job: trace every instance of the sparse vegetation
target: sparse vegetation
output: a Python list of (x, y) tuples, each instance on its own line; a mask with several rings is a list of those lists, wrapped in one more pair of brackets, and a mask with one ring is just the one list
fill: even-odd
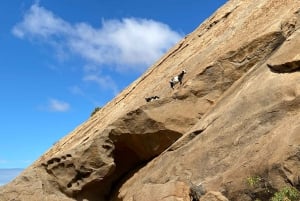
[(102, 108), (100, 107), (96, 107), (93, 111), (90, 116), (92, 116), (98, 111)]
[(256, 175), (254, 176), (250, 176), (246, 179), (248, 186), (252, 189), (247, 193), (251, 194), (252, 199), (255, 201), (269, 200), (270, 201), (300, 201), (300, 192), (294, 187), (285, 187), (276, 192), (275, 190), (265, 178)]
[(251, 176), (247, 178), (247, 183), (249, 186), (253, 188), (258, 186), (258, 185), (262, 180), (263, 179), (259, 176)]
[(300, 193), (296, 188), (292, 187), (285, 187), (280, 190), (280, 191), (275, 193), (274, 196), (269, 200), (274, 201), (299, 201), (300, 199)]

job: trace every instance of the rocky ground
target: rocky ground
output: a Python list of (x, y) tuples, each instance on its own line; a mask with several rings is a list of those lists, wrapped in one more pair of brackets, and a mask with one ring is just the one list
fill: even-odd
[[(181, 41), (157, 62), (143, 75), (93, 116), (56, 144), (12, 182), (0, 188), (0, 201), (33, 201), (37, 200), (56, 201), (222, 201), (230, 200), (237, 201), (270, 200), (282, 193), (283, 199), (300, 200), (300, 124), (300, 28), (300, 0), (230, 0), (212, 16)], [(169, 80), (184, 69), (188, 72), (184, 76), (182, 85), (177, 84), (173, 90), (169, 85)], [(160, 96), (158, 100), (146, 102), (145, 97)]]

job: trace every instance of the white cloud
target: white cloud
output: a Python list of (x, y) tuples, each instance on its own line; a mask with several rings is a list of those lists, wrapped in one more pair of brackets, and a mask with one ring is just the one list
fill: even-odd
[(112, 91), (112, 94), (117, 95), (119, 92), (118, 86), (117, 85), (111, 77), (107, 75), (106, 75), (88, 74), (84, 76), (83, 81), (88, 82), (93, 82), (97, 84), (100, 88), (104, 89), (108, 89)]
[(55, 99), (50, 99), (48, 104), (46, 108), (47, 108), (47, 110), (55, 112), (65, 112), (69, 110), (70, 108), (70, 104), (66, 102)]
[(156, 60), (169, 48), (182, 38), (182, 35), (170, 29), (167, 25), (153, 20), (133, 18), (127, 18), (120, 20), (103, 20), (101, 28), (95, 28), (86, 23), (82, 23), (72, 24), (62, 19), (38, 4), (34, 4), (26, 13), (23, 20), (13, 28), (12, 33), (17, 37), (24, 39), (28, 39), (39, 40), (52, 46), (56, 49), (57, 54), (69, 52), (68, 54), (78, 55), (89, 63), (96, 65), (115, 65), (119, 70), (131, 68), (135, 70), (142, 71)]
[(71, 27), (69, 27), (69, 24), (63, 20), (55, 16), (54, 14), (47, 10), (37, 4), (33, 4), (35, 5), (32, 5), (29, 11), (25, 14), (23, 22), (19, 23), (18, 25), (14, 27), (12, 31), (14, 35), (18, 37), (23, 38), (27, 36), (36, 37), (42, 37), (47, 38), (50, 36), (54, 36), (54, 35), (58, 36), (61, 34), (67, 33), (71, 31)]

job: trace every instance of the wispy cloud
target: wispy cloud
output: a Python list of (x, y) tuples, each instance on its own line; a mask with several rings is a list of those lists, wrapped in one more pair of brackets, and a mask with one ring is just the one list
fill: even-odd
[(9, 182), (15, 178), (17, 176), (24, 170), (22, 169), (0, 169), (0, 186), (5, 184)]
[(41, 37), (47, 38), (50, 36), (58, 35), (66, 33), (71, 31), (71, 27), (69, 27), (69, 24), (63, 20), (57, 17), (52, 13), (37, 4), (33, 4), (30, 9), (25, 15), (23, 21), (14, 27), (12, 31), (15, 36), (22, 38), (29, 36), (34, 37), (38, 36)]
[(135, 70), (141, 71), (158, 59), (164, 52), (182, 38), (182, 35), (174, 31), (165, 24), (153, 20), (134, 18), (126, 18), (119, 20), (102, 20), (102, 26), (98, 28), (93, 27), (86, 23), (82, 23), (72, 24), (62, 19), (38, 4), (34, 4), (26, 13), (22, 21), (13, 28), (12, 33), (17, 37), (24, 39), (39, 40), (50, 45), (55, 48), (57, 54), (72, 54), (77, 55), (84, 59), (88, 62), (99, 65), (109, 64), (117, 66), (118, 70), (132, 68)]
[(119, 92), (118, 86), (117, 85), (111, 77), (107, 75), (106, 75), (88, 74), (83, 77), (83, 81), (88, 82), (92, 82), (96, 83), (99, 87), (103, 89), (108, 89), (113, 91), (111, 92), (115, 95), (117, 95)]
[(70, 92), (75, 95), (84, 96), (85, 94), (83, 90), (77, 85), (76, 85), (69, 87)]
[(49, 102), (48, 107), (51, 111), (58, 112), (65, 112), (69, 110), (70, 108), (70, 107), (69, 103), (55, 99), (50, 99)]
[(83, 78), (82, 80), (87, 83), (89, 83), (88, 82), (97, 84), (101, 89), (111, 90), (115, 96), (119, 92), (119, 88), (114, 80), (109, 74), (109, 73), (104, 74), (98, 66), (94, 65), (85, 65), (83, 68), (84, 73)]
[(71, 107), (70, 108), (70, 104), (64, 101), (63, 101), (56, 99), (53, 98), (49, 99), (47, 103), (41, 106), (39, 106), (39, 109), (43, 111), (58, 112), (65, 112), (69, 111)]

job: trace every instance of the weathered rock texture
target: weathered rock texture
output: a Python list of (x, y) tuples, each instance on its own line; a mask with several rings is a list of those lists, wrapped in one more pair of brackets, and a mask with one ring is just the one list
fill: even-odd
[[(0, 188), (0, 201), (42, 200), (57, 201), (178, 201), (188, 201), (269, 200), (275, 192), (286, 186), (292, 186), (300, 190), (300, 31), (300, 0), (230, 0), (211, 17), (192, 33), (187, 36), (151, 67), (148, 71), (88, 120), (60, 141), (12, 182)], [(177, 85), (173, 91), (169, 86), (169, 79), (183, 70), (187, 71), (182, 85)], [(161, 99), (147, 103), (144, 98), (157, 95)]]

